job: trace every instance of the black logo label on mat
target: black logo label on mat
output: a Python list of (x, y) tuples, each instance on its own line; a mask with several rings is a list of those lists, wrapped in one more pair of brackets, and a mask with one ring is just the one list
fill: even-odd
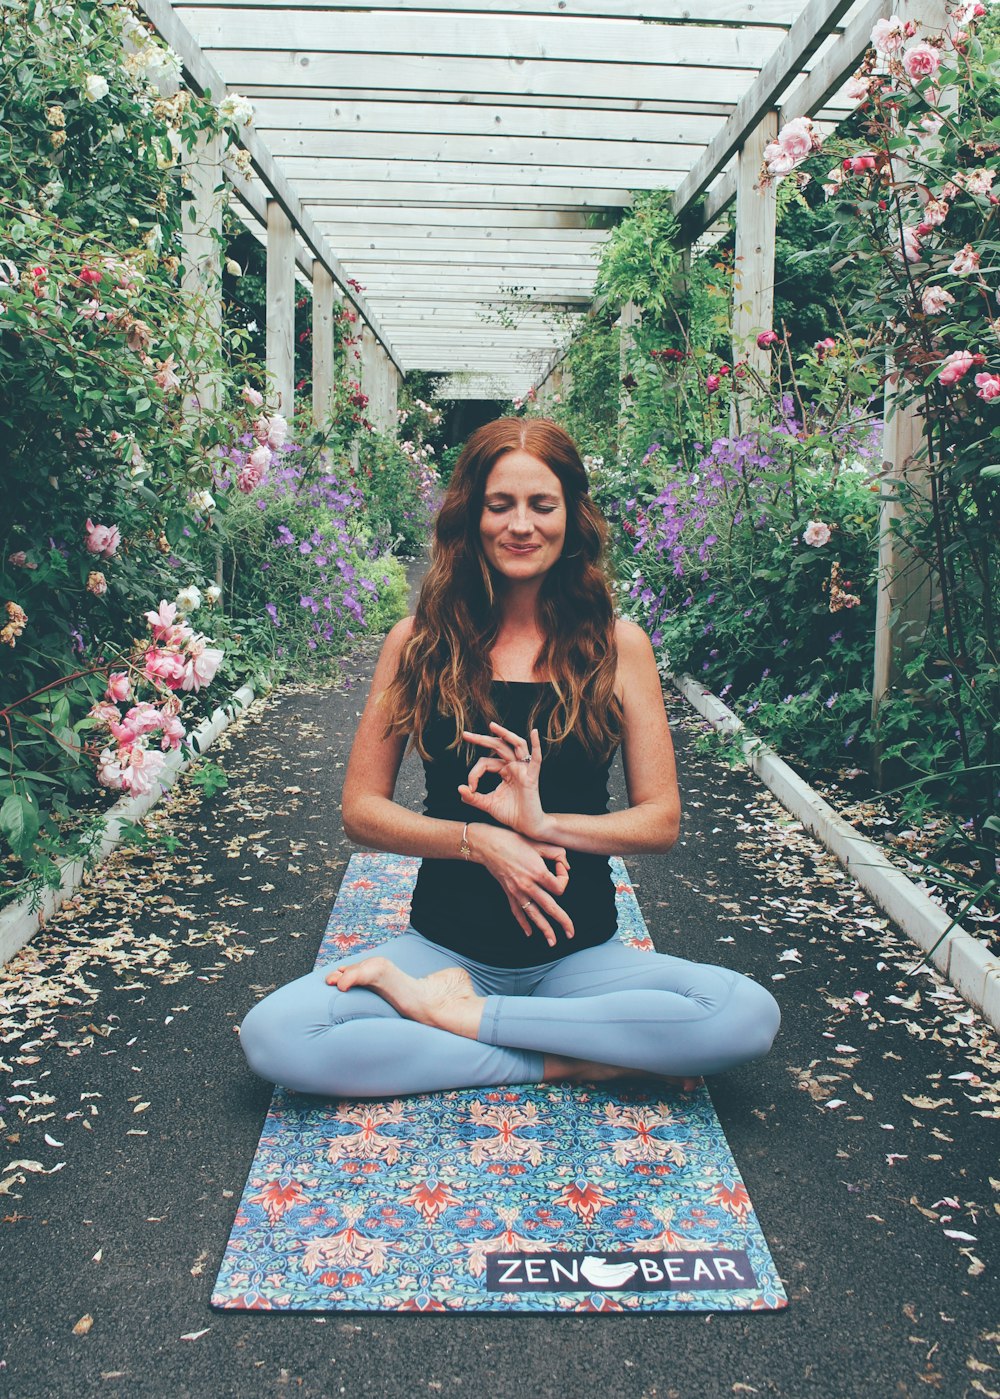
[(746, 1252), (727, 1249), (668, 1253), (629, 1253), (595, 1254), (579, 1252), (526, 1253), (492, 1253), (487, 1256), (487, 1290), (492, 1292), (695, 1291), (730, 1291), (756, 1287), (756, 1280)]

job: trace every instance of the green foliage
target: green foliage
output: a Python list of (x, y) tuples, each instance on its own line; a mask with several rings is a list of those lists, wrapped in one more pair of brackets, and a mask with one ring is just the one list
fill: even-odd
[(195, 787), (200, 789), (206, 799), (211, 799), (220, 791), (226, 790), (229, 785), (229, 780), (225, 771), (219, 764), (206, 760), (193, 766), (188, 773), (188, 781)]

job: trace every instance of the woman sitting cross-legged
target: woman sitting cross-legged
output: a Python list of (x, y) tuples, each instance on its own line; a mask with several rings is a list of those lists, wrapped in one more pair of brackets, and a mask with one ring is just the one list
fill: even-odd
[[(615, 939), (617, 912), (608, 856), (668, 851), (678, 837), (680, 807), (671, 741), (653, 649), (639, 626), (616, 618), (604, 566), (605, 525), (589, 494), (586, 472), (571, 438), (548, 420), (501, 419), (474, 432), (456, 467), (437, 521), (434, 555), (413, 617), (398, 624), (386, 638), (351, 753), (343, 793), (344, 831), (361, 845), (423, 858), (412, 898), (411, 929), (359, 959), (328, 965), (269, 994), (246, 1015), (240, 1036), (249, 1064), (260, 1075), (296, 1090), (340, 1097), (377, 1097), (464, 1087), (652, 1075), (686, 1084), (767, 1053), (779, 1025), (778, 1007), (769, 992), (736, 971), (628, 947)], [(411, 812), (393, 800), (398, 771), (410, 740), (424, 761), (427, 789), (424, 813)], [(608, 771), (620, 744), (629, 806), (608, 811)]]

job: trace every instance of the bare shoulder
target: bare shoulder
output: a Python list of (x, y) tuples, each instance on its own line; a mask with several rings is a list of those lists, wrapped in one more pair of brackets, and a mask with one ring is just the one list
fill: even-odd
[(413, 633), (414, 621), (413, 616), (407, 616), (395, 624), (387, 634), (383, 643), (376, 668), (375, 677), (376, 686), (388, 684), (397, 671), (403, 650)]
[(655, 659), (649, 638), (644, 629), (633, 621), (623, 618), (617, 618), (615, 625), (615, 637), (618, 650), (619, 665), (628, 668), (637, 666), (647, 667), (651, 664), (655, 667)]

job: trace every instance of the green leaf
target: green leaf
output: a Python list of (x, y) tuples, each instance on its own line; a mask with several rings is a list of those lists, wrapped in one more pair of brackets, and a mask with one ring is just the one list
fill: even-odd
[(990, 478), (995, 478), (1000, 477), (1000, 464), (992, 464), (982, 468), (980, 473), (983, 477)]
[(39, 819), (37, 807), (28, 799), (17, 793), (6, 798), (0, 810), (0, 827), (15, 854), (21, 856), (27, 853), (33, 844), (39, 828)]

